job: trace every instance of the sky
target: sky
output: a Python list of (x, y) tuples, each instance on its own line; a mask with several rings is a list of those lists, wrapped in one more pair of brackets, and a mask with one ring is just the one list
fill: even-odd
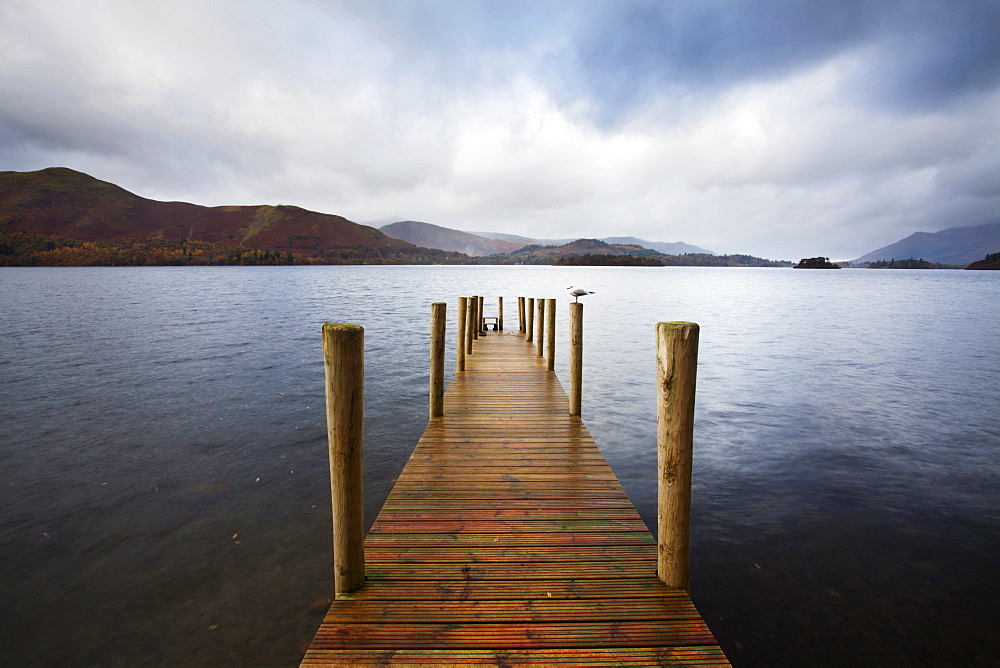
[(1000, 220), (1000, 0), (545, 0), (523, 1), (399, 0), (3, 0), (0, 4), (0, 170), (30, 171), (56, 165), (77, 169), (151, 199), (217, 205), (286, 204), (338, 215), (371, 226), (412, 219), (461, 230), (501, 232), (539, 238), (634, 236), (653, 241), (682, 241), (723, 253), (745, 253), (779, 260), (819, 256), (850, 260), (909, 235)]

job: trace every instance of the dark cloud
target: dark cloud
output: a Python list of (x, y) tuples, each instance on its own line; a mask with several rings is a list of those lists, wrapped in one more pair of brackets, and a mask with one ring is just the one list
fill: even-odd
[(632, 111), (656, 95), (700, 99), (709, 98), (738, 83), (779, 77), (817, 63), (864, 40), (870, 24), (867, 7), (863, 4), (756, 0), (731, 2), (665, 2), (612, 3), (600, 6), (587, 19), (574, 39), (575, 49), (563, 69), (562, 95), (587, 97), (598, 121), (609, 125), (628, 117)]
[(554, 67), (551, 85), (568, 105), (584, 97), (594, 120), (607, 127), (627, 119), (634, 110), (657, 96), (702, 100), (741, 84), (777, 79), (814, 66), (840, 54), (869, 49), (870, 53), (852, 83), (855, 94), (902, 111), (932, 109), (958, 97), (995, 87), (1000, 71), (1000, 4), (993, 2), (952, 1), (890, 2), (879, 0), (844, 2), (809, 2), (798, 0), (734, 0), (723, 2), (620, 2), (597, 5), (585, 18), (573, 40), (574, 50)]
[(891, 3), (893, 11), (880, 16), (866, 64), (850, 84), (848, 93), (902, 113), (921, 113), (947, 107), (965, 98), (992, 92), (1000, 82), (1000, 2), (986, 1), (953, 0), (948, 2), (913, 2)]
[(964, 159), (955, 161), (937, 173), (935, 177), (935, 183), (941, 199), (962, 200), (970, 204), (978, 203), (983, 207), (980, 215), (984, 220), (995, 219), (1000, 211), (1000, 137), (985, 142), (974, 151), (970, 152)]

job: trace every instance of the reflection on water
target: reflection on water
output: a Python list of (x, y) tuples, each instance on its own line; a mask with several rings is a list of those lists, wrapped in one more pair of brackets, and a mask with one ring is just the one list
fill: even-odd
[[(511, 323), (518, 295), (560, 297), (571, 283), (597, 292), (586, 301), (584, 419), (645, 520), (655, 525), (654, 322), (691, 319), (702, 324), (696, 432), (692, 596), (733, 661), (743, 665), (986, 665), (1000, 648), (991, 631), (997, 625), (1000, 430), (997, 349), (996, 276), (988, 272), (490, 267), (7, 269), (0, 271), (0, 597), (0, 640), (5, 664), (294, 665), (318, 624), (331, 590), (329, 520), (320, 327), (328, 319), (366, 326), (366, 517), (371, 521), (425, 424), (429, 303), (466, 294), (505, 295)], [(563, 326), (556, 350), (568, 349)], [(556, 371), (567, 382), (564, 354)]]

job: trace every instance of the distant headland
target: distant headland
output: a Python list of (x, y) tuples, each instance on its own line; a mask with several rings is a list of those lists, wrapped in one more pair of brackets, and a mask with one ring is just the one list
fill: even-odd
[(975, 270), (1000, 270), (1000, 252), (988, 254), (984, 259), (972, 263), (967, 266), (966, 269)]

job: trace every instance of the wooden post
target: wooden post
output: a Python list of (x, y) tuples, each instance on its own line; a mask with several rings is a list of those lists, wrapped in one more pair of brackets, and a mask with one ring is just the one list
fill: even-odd
[(484, 310), (484, 304), (485, 296), (478, 296), (478, 327), (481, 332), (485, 332), (485, 327), (483, 319), (485, 311)]
[(325, 367), (326, 407), (332, 502), (334, 579), (335, 594), (357, 591), (365, 582), (362, 459), (364, 421), (364, 329), (358, 325), (339, 323), (325, 323), (322, 330)]
[(533, 340), (533, 328), (534, 298), (527, 298), (527, 303), (526, 314), (527, 318), (526, 323), (526, 332), (527, 336), (526, 341), (530, 344)]
[(583, 304), (578, 302), (569, 303), (570, 311), (570, 332), (569, 371), (570, 381), (569, 404), (569, 416), (581, 416), (582, 394), (583, 331)]
[(498, 315), (497, 326), (498, 330), (503, 331), (504, 328), (503, 323), (503, 298), (501, 295), (498, 299)]
[(466, 331), (467, 309), (468, 305), (466, 297), (458, 297), (458, 304), (457, 331), (457, 344), (456, 348), (457, 354), (456, 371), (465, 371), (466, 346)]
[(555, 357), (555, 329), (556, 299), (546, 299), (547, 323), (547, 346), (548, 350), (547, 361), (547, 370), (554, 371)]
[(481, 320), (479, 310), (479, 296), (472, 296), (473, 320), (472, 318), (473, 326), (473, 340), (478, 340), (481, 327)]
[(519, 333), (524, 334), (525, 332), (525, 297), (518, 297), (518, 307), (519, 329)]
[(445, 337), (446, 327), (446, 313), (447, 305), (443, 302), (432, 303), (431, 332), (429, 404), (429, 418), (443, 417)]
[(467, 304), (466, 315), (466, 332), (465, 342), (467, 355), (473, 354), (473, 342), (475, 337), (474, 330), (475, 310), (474, 299), (471, 297), (466, 297), (465, 300)]
[(656, 325), (657, 341), (657, 424), (658, 456), (658, 578), (669, 587), (687, 589), (689, 584), (691, 480), (695, 394), (699, 329), (698, 324), (685, 322), (661, 322)]
[(543, 355), (544, 336), (545, 330), (545, 299), (539, 297), (536, 301), (537, 305), (536, 344), (536, 353), (538, 357)]

